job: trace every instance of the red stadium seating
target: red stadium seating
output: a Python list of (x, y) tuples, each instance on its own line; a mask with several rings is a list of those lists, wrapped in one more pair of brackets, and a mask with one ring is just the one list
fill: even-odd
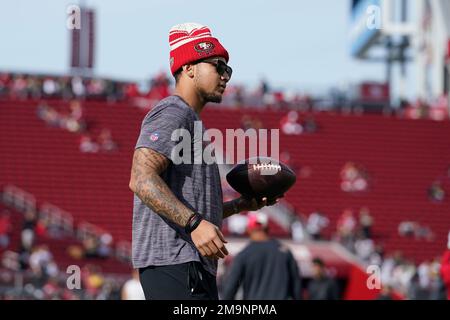
[[(449, 200), (445, 199), (443, 203), (431, 203), (427, 197), (427, 189), (435, 179), (445, 175), (450, 162), (450, 149), (448, 143), (450, 132), (450, 123), (427, 120), (406, 120), (382, 117), (378, 115), (348, 116), (329, 113), (317, 113), (313, 115), (320, 129), (317, 133), (292, 136), (281, 135), (281, 150), (288, 150), (294, 162), (301, 166), (308, 166), (313, 170), (309, 178), (299, 178), (297, 183), (285, 197), (299, 213), (307, 214), (318, 209), (327, 214), (331, 221), (328, 235), (335, 227), (336, 221), (343, 209), (368, 206), (375, 219), (375, 234), (377, 241), (383, 243), (387, 250), (401, 250), (408, 256), (421, 260), (439, 255), (445, 247), (447, 233), (450, 227)], [(0, 185), (14, 184), (31, 193), (40, 201), (50, 202), (71, 213), (77, 222), (85, 220), (109, 230), (116, 240), (131, 240), (132, 194), (128, 188), (132, 155), (141, 122), (146, 112), (124, 104), (108, 104), (104, 102), (85, 102), (85, 116), (94, 135), (104, 128), (111, 129), (113, 137), (120, 147), (117, 153), (82, 154), (78, 149), (79, 136), (57, 128), (50, 128), (36, 116), (37, 102), (20, 102), (0, 101), (0, 148), (1, 152)], [(265, 110), (206, 108), (202, 116), (206, 126), (222, 129), (239, 127), (242, 115), (247, 114), (260, 119), (266, 128), (279, 128), (279, 121), (286, 112)], [(370, 176), (370, 190), (359, 194), (351, 194), (341, 191), (339, 171), (348, 160), (363, 164)], [(415, 240), (399, 237), (397, 230), (399, 223), (404, 220), (414, 220), (430, 227), (436, 236), (435, 241)], [(54, 102), (50, 105), (63, 104)]]

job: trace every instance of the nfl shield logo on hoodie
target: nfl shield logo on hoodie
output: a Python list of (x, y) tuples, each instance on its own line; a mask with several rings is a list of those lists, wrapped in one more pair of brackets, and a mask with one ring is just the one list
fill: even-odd
[(159, 134), (157, 133), (153, 133), (152, 135), (151, 133), (150, 140), (154, 142), (158, 140), (159, 136)]

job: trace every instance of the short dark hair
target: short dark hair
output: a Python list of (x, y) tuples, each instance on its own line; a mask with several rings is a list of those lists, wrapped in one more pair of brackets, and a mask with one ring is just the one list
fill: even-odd
[(175, 79), (175, 81), (177, 84), (179, 80), (182, 72), (182, 68), (179, 68), (173, 75)]

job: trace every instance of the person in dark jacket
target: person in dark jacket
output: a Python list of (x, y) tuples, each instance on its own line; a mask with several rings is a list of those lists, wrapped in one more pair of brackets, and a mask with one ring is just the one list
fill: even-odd
[(322, 259), (318, 258), (314, 258), (312, 262), (313, 262), (313, 277), (310, 281), (308, 285), (308, 296), (309, 300), (339, 300), (339, 292), (337, 284), (334, 279), (331, 278), (326, 274), (325, 265)]
[(244, 300), (276, 300), (301, 299), (301, 278), (299, 269), (296, 261), (290, 250), (283, 244), (277, 240), (269, 237), (268, 232), (268, 217), (263, 213), (250, 214), (247, 229), (251, 241), (234, 259), (228, 275), (225, 279), (224, 283), (223, 299), (229, 300), (234, 299), (237, 291), (242, 286)]

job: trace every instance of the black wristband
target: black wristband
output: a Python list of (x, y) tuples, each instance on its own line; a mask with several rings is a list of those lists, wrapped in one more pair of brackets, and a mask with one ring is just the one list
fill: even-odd
[(189, 234), (195, 230), (203, 219), (203, 218), (200, 214), (195, 212), (189, 219), (187, 224), (185, 227), (185, 232)]

